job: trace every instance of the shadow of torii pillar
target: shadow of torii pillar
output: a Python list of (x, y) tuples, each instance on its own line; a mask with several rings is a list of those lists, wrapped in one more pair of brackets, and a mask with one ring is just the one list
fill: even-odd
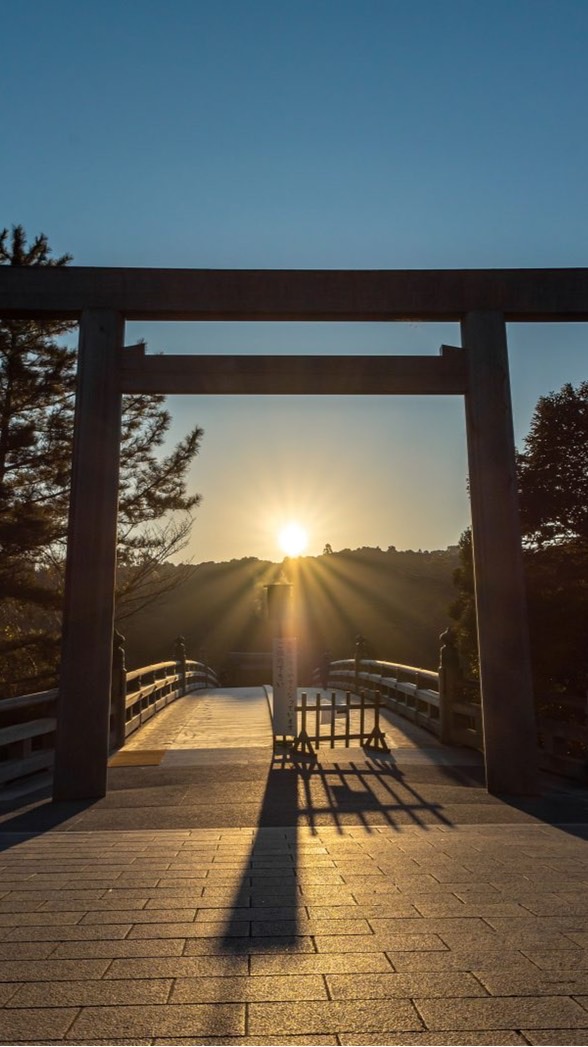
[(274, 583), (266, 586), (268, 615), (272, 626), (273, 638), (272, 644), (273, 728), (274, 737), (294, 737), (297, 733), (297, 639), (293, 634), (292, 587), (291, 583)]

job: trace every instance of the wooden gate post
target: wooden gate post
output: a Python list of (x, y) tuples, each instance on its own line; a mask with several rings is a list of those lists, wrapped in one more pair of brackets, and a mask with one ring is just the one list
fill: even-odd
[(492, 793), (531, 795), (537, 792), (537, 738), (534, 710), (518, 506), (518, 496), (505, 321), (499, 312), (475, 312), (467, 314), (462, 323), (462, 343), (468, 357), (468, 390), (465, 396), (478, 638), (487, 788)]
[(114, 613), (114, 599), (121, 416), (120, 363), (124, 332), (123, 318), (117, 313), (105, 310), (87, 310), (82, 313), (80, 327), (76, 410), (64, 606), (61, 667), (58, 704), (54, 788), (54, 800), (95, 799), (106, 794)]

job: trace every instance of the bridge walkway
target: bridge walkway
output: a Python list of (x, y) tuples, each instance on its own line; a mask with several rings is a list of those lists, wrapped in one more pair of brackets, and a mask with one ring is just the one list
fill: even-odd
[[(0, 814), (0, 1043), (258, 1044), (580, 1044), (588, 1041), (588, 792), (545, 780), (544, 796), (524, 801), (491, 797), (482, 789), (474, 754), (441, 749), (428, 735), (426, 749), (418, 749), (417, 727), (394, 722), (385, 730), (393, 744), (390, 756), (371, 756), (360, 750), (320, 750), (317, 766), (297, 768), (273, 756), (263, 695), (219, 692), (181, 700), (129, 741), (124, 761), (112, 760), (109, 795), (93, 804), (51, 804), (45, 799)], [(247, 703), (255, 729), (233, 727), (236, 700)], [(226, 720), (223, 749), (211, 749), (215, 715)]]
[[(214, 754), (214, 759), (238, 760), (237, 750), (252, 748), (270, 750), (272, 746), (272, 732), (268, 698), (272, 686), (261, 687), (219, 688), (187, 695), (160, 713), (129, 737), (123, 749), (111, 759), (110, 766), (139, 765), (139, 761), (151, 753), (154, 764), (160, 755), (159, 763), (167, 767), (198, 763), (206, 758), (205, 753)], [(459, 762), (460, 757), (472, 766), (481, 766), (480, 757), (470, 751), (441, 746), (435, 736), (389, 710), (382, 709), (382, 726), (395, 760), (409, 757), (413, 760), (421, 753), (422, 759), (442, 763)], [(357, 733), (359, 728), (359, 712), (351, 711), (351, 731)], [(310, 707), (315, 699), (317, 688), (305, 688)], [(324, 758), (329, 749), (323, 745), (318, 754)], [(344, 700), (344, 691), (335, 691), (337, 697)], [(342, 753), (339, 742), (334, 752)]]

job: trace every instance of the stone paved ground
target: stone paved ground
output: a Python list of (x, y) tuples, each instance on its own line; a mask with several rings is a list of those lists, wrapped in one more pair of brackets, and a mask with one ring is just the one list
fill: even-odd
[(518, 804), (488, 796), (481, 787), (475, 759), (460, 752), (413, 749), (417, 736), (411, 728), (409, 742), (397, 745), (387, 762), (350, 751), (327, 752), (313, 771), (280, 764), (250, 744), (226, 763), (224, 749), (215, 755), (204, 738), (203, 759), (188, 767), (113, 767), (109, 796), (94, 805), (51, 805), (41, 798), (24, 809), (3, 811), (0, 828), (0, 1043), (89, 1044), (587, 1044), (588, 1038), (588, 794), (546, 781), (544, 797)]
[(84, 1043), (385, 1044), (584, 1044), (588, 1038), (588, 856), (585, 827), (554, 828), (537, 822), (520, 825), (406, 827), (368, 826), (163, 831), (45, 833), (37, 836), (3, 834), (0, 840), (0, 1042)]

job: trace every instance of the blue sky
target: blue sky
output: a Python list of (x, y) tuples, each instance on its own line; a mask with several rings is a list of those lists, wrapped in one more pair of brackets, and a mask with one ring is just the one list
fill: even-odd
[[(360, 0), (174, 2), (30, 0), (1, 6), (0, 27), (4, 44), (0, 92), (4, 153), (0, 174), (1, 226), (21, 222), (30, 234), (46, 231), (56, 252), (70, 251), (79, 265), (305, 268), (446, 268), (586, 265), (588, 236), (587, 187), (588, 5), (582, 0), (445, 0)], [(274, 532), (283, 517), (303, 516), (311, 532), (310, 551), (362, 544), (433, 549), (454, 543), (468, 520), (462, 402), (455, 400), (193, 398), (173, 401), (175, 436), (197, 421), (207, 430), (190, 482), (204, 495), (189, 553), (197, 561), (253, 554), (279, 559)], [(296, 325), (132, 326), (127, 340), (145, 335), (151, 349), (181, 352), (436, 352), (442, 341), (458, 343), (458, 329), (427, 325)], [(539, 395), (587, 377), (585, 327), (516, 325), (509, 330), (515, 423), (520, 443)], [(341, 493), (351, 477), (355, 507)]]

